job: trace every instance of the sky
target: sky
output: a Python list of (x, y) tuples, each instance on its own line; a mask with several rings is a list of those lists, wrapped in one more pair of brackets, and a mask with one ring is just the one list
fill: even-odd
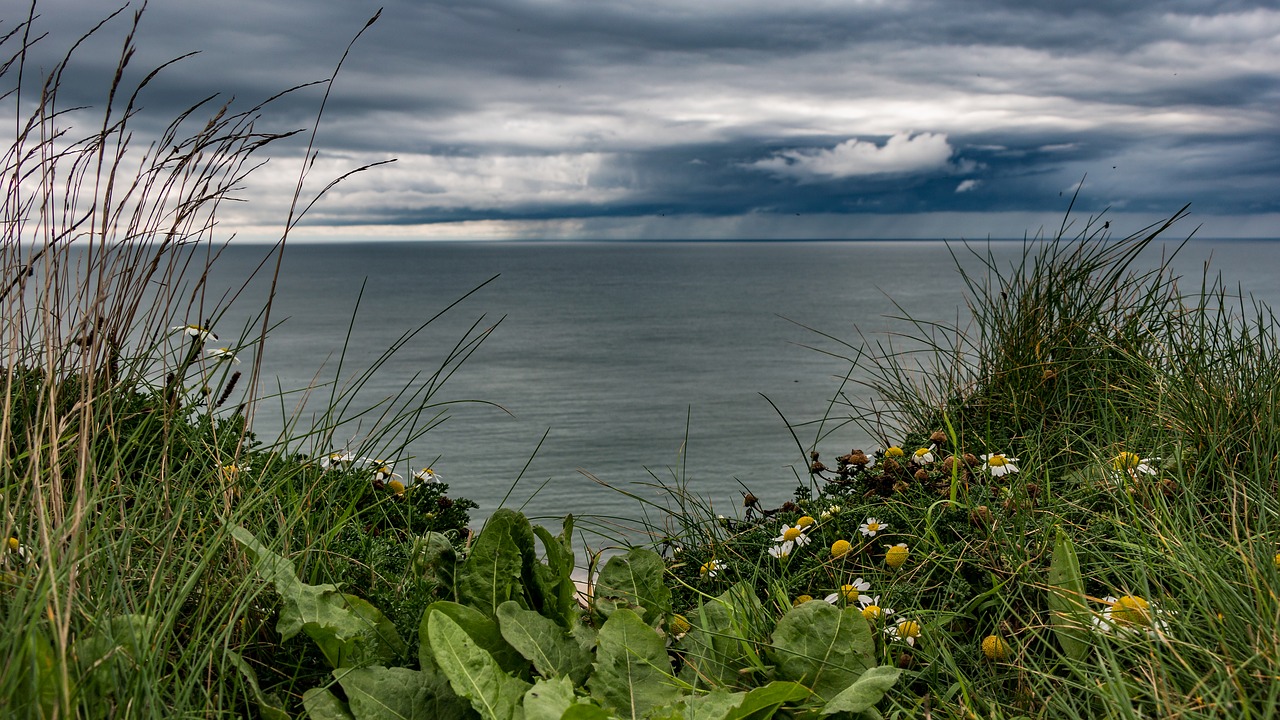
[[(1019, 238), (1057, 229), (1074, 193), (1077, 223), (1103, 212), (1118, 230), (1134, 230), (1191, 203), (1184, 231), (1211, 237), (1280, 237), (1280, 9), (1272, 2), (1169, 0), (789, 0), (396, 0), (368, 3), (357, 0), (152, 0), (141, 17), (129, 77), (192, 51), (200, 52), (161, 71), (140, 97), (144, 115), (158, 126), (194, 102), (215, 92), (245, 108), (292, 86), (329, 77), (348, 43), (381, 7), (381, 17), (357, 40), (333, 85), (316, 140), (319, 155), (307, 181), (311, 192), (352, 168), (395, 159), (344, 180), (310, 211), (294, 240), (419, 239), (656, 239)], [(302, 164), (303, 144), (278, 144), (241, 191), (246, 202), (223, 206), (220, 230), (246, 240), (277, 237)], [(99, 107), (135, 4), (77, 50), (61, 103)], [(31, 56), (49, 67), (81, 35), (109, 13), (102, 0), (40, 0), (35, 28), (48, 33)], [(316, 85), (268, 107), (261, 124), (276, 130), (309, 128), (324, 89)], [(3, 31), (26, 17), (28, 3), (4, 0)]]

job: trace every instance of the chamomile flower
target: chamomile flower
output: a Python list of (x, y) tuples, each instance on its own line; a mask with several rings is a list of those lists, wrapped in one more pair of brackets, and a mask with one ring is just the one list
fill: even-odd
[(888, 566), (894, 569), (900, 568), (907, 561), (909, 554), (909, 547), (904, 543), (899, 543), (886, 550), (885, 561)]
[(807, 532), (810, 528), (816, 524), (816, 520), (810, 516), (806, 515), (797, 519), (796, 523), (796, 527), (800, 528), (802, 531)]
[(912, 459), (913, 463), (922, 466), (934, 462), (936, 458), (933, 452), (936, 447), (932, 445), (927, 448), (920, 448), (914, 451)]
[(897, 623), (886, 628), (885, 631), (891, 641), (900, 641), (912, 646), (921, 635), (921, 627), (918, 621), (912, 620), (902, 620)]
[(983, 654), (988, 660), (999, 662), (1008, 659), (1010, 649), (1008, 643), (1000, 637), (996, 635), (988, 635), (981, 640), (980, 647)]
[(796, 597), (793, 601), (793, 607), (797, 607), (801, 605), (814, 599), (811, 595), (803, 594)]
[(793, 548), (793, 543), (782, 543), (771, 546), (768, 550), (768, 553), (773, 557), (780, 560), (784, 560), (788, 558)]
[(369, 460), (368, 463), (373, 466), (375, 474), (375, 480), (386, 483), (397, 480), (401, 488), (400, 492), (402, 492), (404, 487), (402, 476), (394, 472), (392, 466), (387, 462), (380, 460)]
[(671, 635), (678, 639), (688, 633), (691, 629), (691, 625), (687, 618), (679, 614), (674, 614), (668, 623), (668, 630)]
[(1145, 599), (1135, 595), (1126, 595), (1119, 598), (1108, 596), (1103, 601), (1107, 606), (1100, 615), (1093, 616), (1093, 625), (1099, 632), (1123, 634), (1144, 632), (1148, 637), (1157, 637), (1157, 631), (1162, 632), (1168, 630), (1168, 623), (1159, 617), (1160, 611)]
[(228, 361), (237, 366), (241, 362), (231, 349), (227, 347), (219, 348), (207, 348), (205, 351), (206, 356), (213, 357), (217, 362)]
[(26, 562), (29, 560), (30, 556), (28, 548), (20, 543), (16, 537), (9, 537), (6, 544), (6, 555), (10, 553), (17, 555), (21, 561)]
[(1151, 464), (1155, 460), (1148, 458), (1141, 458), (1137, 454), (1129, 452), (1120, 452), (1112, 461), (1112, 466), (1115, 471), (1120, 472), (1128, 472), (1130, 475), (1140, 473), (1148, 475), (1153, 475), (1158, 474), (1156, 470)]
[(795, 548), (804, 546), (810, 542), (810, 538), (804, 534), (803, 529), (798, 525), (794, 527), (784, 524), (783, 528), (779, 536), (774, 538), (774, 542), (779, 544), (782, 549), (782, 554), (787, 555)]
[(869, 517), (858, 527), (861, 534), (866, 537), (874, 537), (877, 533), (888, 529), (889, 524), (873, 517)]
[(879, 621), (894, 613), (894, 609), (884, 608), (880, 605), (881, 597), (877, 595), (873, 597), (862, 595), (859, 600), (863, 617), (869, 621)]
[(332, 467), (340, 467), (350, 465), (355, 459), (351, 453), (342, 451), (334, 451), (321, 458), (320, 465), (322, 469), (328, 469)]
[(712, 579), (716, 577), (718, 573), (726, 567), (724, 563), (716, 559), (711, 560), (702, 564), (699, 570), (700, 577), (704, 579)]
[(860, 594), (870, 590), (871, 584), (860, 577), (849, 584), (842, 585), (839, 591), (826, 596), (824, 599), (827, 603), (835, 604), (842, 599), (847, 603), (851, 604), (862, 600), (867, 596)]
[(1015, 474), (1019, 472), (1019, 468), (1014, 463), (1018, 461), (1018, 458), (1007, 457), (1006, 455), (998, 453), (996, 454), (982, 455), (981, 459), (984, 464), (984, 469), (993, 477), (999, 477), (1009, 474)]
[(825, 521), (830, 519), (839, 513), (841, 510), (840, 506), (836, 505), (832, 505), (820, 514), (820, 518)]
[(440, 482), (443, 478), (431, 468), (427, 467), (413, 474), (413, 480), (417, 483), (421, 483), (426, 484)]
[(171, 332), (181, 332), (204, 341), (211, 338), (215, 341), (219, 339), (217, 335), (210, 330), (199, 325), (193, 325), (189, 324), (171, 328)]
[(852, 544), (846, 540), (841, 539), (834, 542), (831, 547), (831, 553), (833, 558), (840, 558), (848, 554), (852, 549)]
[(249, 463), (238, 464), (234, 463), (230, 463), (225, 465), (220, 466), (220, 472), (224, 480), (230, 481), (235, 479), (243, 472), (249, 469)]
[(905, 456), (905, 453), (901, 447), (895, 446), (891, 446), (884, 451), (883, 456), (886, 458), (901, 458)]

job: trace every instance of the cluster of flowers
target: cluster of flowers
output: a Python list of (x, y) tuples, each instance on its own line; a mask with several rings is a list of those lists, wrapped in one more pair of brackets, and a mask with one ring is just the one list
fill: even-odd
[(364, 457), (357, 457), (350, 453), (338, 451), (329, 453), (319, 460), (320, 467), (324, 470), (335, 469), (345, 469), (353, 467), (373, 468), (373, 484), (379, 488), (385, 487), (402, 496), (408, 489), (418, 485), (438, 482), (442, 481), (442, 477), (429, 467), (420, 470), (412, 474), (411, 479), (406, 482), (401, 474), (395, 473), (391, 464), (379, 459)]
[[(199, 325), (182, 325), (171, 328), (172, 333), (182, 333), (195, 338), (202, 342), (206, 342), (210, 339), (217, 342), (219, 338), (212, 330)], [(217, 362), (229, 361), (233, 364), (240, 364), (240, 360), (236, 356), (230, 347), (213, 347), (205, 349), (205, 355)]]

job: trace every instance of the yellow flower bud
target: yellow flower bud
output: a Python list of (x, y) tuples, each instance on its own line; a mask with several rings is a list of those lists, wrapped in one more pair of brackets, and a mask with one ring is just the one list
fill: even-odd
[(909, 554), (909, 547), (904, 543), (900, 543), (888, 549), (885, 556), (885, 561), (888, 566), (895, 569), (899, 568), (907, 561)]
[(834, 558), (838, 558), (842, 557), (851, 551), (852, 547), (851, 543), (849, 541), (841, 539), (836, 541), (831, 547), (831, 553)]
[(994, 661), (1002, 661), (1007, 659), (1009, 655), (1009, 645), (1001, 638), (995, 635), (988, 635), (981, 642), (981, 649), (984, 656), (988, 659)]

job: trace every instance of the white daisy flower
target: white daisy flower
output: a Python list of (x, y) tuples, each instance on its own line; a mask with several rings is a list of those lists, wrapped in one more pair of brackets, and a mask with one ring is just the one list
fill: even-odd
[(30, 554), (29, 550), (26, 546), (21, 544), (19, 540), (15, 537), (9, 537), (6, 544), (7, 551), (17, 555), (21, 561), (28, 562), (30, 558)]
[(339, 467), (351, 464), (356, 459), (350, 452), (336, 451), (328, 454), (320, 459), (320, 465), (322, 469), (328, 469), (337, 466)]
[(1019, 468), (1014, 463), (1018, 461), (1018, 458), (1007, 457), (1003, 454), (998, 454), (982, 455), (981, 458), (984, 464), (984, 468), (994, 477), (999, 477), (1009, 474), (1014, 474), (1019, 472)]
[(862, 614), (868, 621), (879, 621), (893, 614), (893, 609), (880, 607), (881, 596), (877, 596), (871, 597), (863, 595), (858, 597)]
[(784, 525), (779, 537), (774, 538), (774, 542), (779, 544), (784, 555), (789, 555), (792, 550), (797, 547), (802, 547), (810, 542), (810, 538), (804, 534), (803, 530), (798, 526), (794, 526)]
[(171, 328), (171, 332), (182, 332), (190, 336), (198, 338), (202, 341), (212, 338), (215, 342), (219, 339), (217, 335), (210, 330), (199, 325), (184, 325)]
[(1126, 595), (1119, 598), (1108, 596), (1102, 600), (1108, 606), (1098, 615), (1094, 615), (1092, 622), (1095, 629), (1106, 634), (1116, 633), (1117, 635), (1143, 633), (1148, 637), (1155, 638), (1168, 630), (1168, 623), (1160, 617), (1162, 611), (1140, 596)]
[(842, 599), (846, 602), (850, 604), (856, 601), (861, 602), (864, 598), (870, 599), (859, 593), (869, 591), (871, 587), (870, 583), (859, 577), (850, 584), (842, 585), (838, 592), (828, 595), (823, 599), (830, 604), (835, 604)]
[(904, 642), (913, 647), (917, 639), (921, 636), (921, 627), (918, 621), (912, 620), (902, 620), (897, 623), (885, 628), (884, 632), (888, 635), (891, 641), (899, 641)]
[(841, 512), (841, 507), (838, 505), (833, 505), (826, 510), (820, 513), (820, 519), (825, 521), (830, 519)]
[(716, 577), (719, 571), (724, 570), (726, 566), (721, 560), (713, 559), (701, 565), (699, 572), (700, 577), (706, 579), (712, 579)]
[(887, 522), (883, 522), (873, 517), (868, 517), (865, 522), (859, 526), (859, 531), (866, 537), (874, 537), (877, 533), (888, 529), (889, 525)]
[(1140, 458), (1137, 454), (1129, 452), (1120, 452), (1112, 461), (1112, 466), (1115, 471), (1120, 472), (1126, 471), (1132, 474), (1142, 473), (1148, 475), (1153, 475), (1157, 474), (1157, 470), (1150, 464), (1154, 462), (1158, 462), (1159, 458)]
[(438, 482), (442, 481), (442, 476), (435, 472), (429, 466), (417, 472), (413, 476), (413, 480), (417, 483), (421, 483), (425, 484)]
[(931, 463), (936, 459), (932, 451), (937, 447), (931, 444), (928, 448), (920, 448), (913, 452), (912, 462), (918, 465), (923, 465)]
[(780, 560), (788, 558), (792, 549), (793, 545), (792, 543), (781, 543), (783, 544), (774, 545), (769, 548), (768, 551), (771, 556)]
[(214, 358), (218, 361), (228, 360), (233, 364), (237, 365), (241, 362), (231, 349), (226, 346), (221, 348), (209, 348), (204, 351), (206, 355)]

